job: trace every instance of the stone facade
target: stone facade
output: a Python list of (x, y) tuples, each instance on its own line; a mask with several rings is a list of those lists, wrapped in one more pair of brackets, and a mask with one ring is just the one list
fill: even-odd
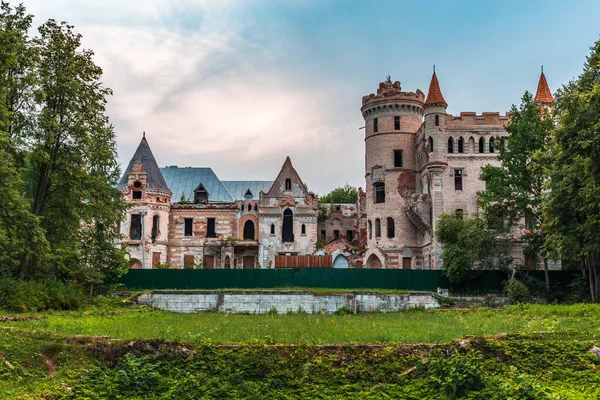
[[(497, 150), (502, 138), (508, 134), (504, 128), (510, 116), (488, 111), (478, 115), (473, 112), (461, 112), (457, 117), (446, 113), (447, 104), (434, 71), (427, 97), (418, 89), (414, 92), (403, 92), (399, 82), (381, 82), (376, 93), (363, 97), (361, 110), (365, 123), (365, 166), (366, 190), (359, 190), (358, 219), (359, 232), (366, 231), (359, 240), (367, 244), (363, 260), (366, 268), (391, 268), (440, 269), (442, 265), (441, 248), (433, 236), (440, 214), (453, 211), (465, 214), (478, 212), (477, 192), (485, 190), (485, 183), (480, 180), (481, 167), (488, 164), (498, 165)], [(524, 264), (521, 245), (515, 242), (508, 251), (516, 263)]]
[(210, 168), (179, 168), (175, 166), (159, 168), (144, 136), (119, 184), (124, 200), (131, 206), (119, 229), (124, 239), (117, 245), (127, 248), (131, 258), (131, 268), (155, 268), (166, 267), (175, 269), (188, 268), (273, 268), (275, 255), (309, 255), (315, 253), (317, 237), (317, 204), (314, 194), (310, 193), (287, 157), (275, 181), (220, 181)]

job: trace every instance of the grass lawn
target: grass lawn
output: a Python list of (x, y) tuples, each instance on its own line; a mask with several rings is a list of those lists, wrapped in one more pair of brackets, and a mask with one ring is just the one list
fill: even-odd
[(264, 340), (271, 343), (292, 344), (407, 343), (445, 343), (468, 335), (481, 336), (502, 333), (561, 332), (567, 335), (590, 339), (600, 338), (600, 305), (580, 305), (566, 306), (544, 305), (519, 305), (502, 309), (442, 310), (417, 310), (395, 313), (369, 313), (342, 316), (297, 314), (283, 315), (254, 315), (213, 313), (195, 314), (182, 314), (153, 310), (146, 307), (134, 307), (110, 309), (93, 309), (81, 312), (45, 313), (41, 319), (2, 323), (0, 327), (12, 327), (75, 335), (88, 335), (109, 336), (114, 339), (161, 339), (186, 342), (202, 342), (208, 340), (221, 344), (251, 343), (257, 340)]

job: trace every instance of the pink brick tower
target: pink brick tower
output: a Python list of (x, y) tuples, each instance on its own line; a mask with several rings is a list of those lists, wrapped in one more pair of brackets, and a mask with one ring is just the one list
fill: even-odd
[(366, 183), (367, 251), (364, 265), (368, 268), (409, 268), (413, 258), (410, 248), (417, 248), (419, 239), (417, 230), (404, 211), (405, 198), (410, 198), (415, 191), (416, 180), (415, 173), (416, 166), (415, 137), (421, 126), (424, 109), (425, 95), (420, 89), (415, 92), (403, 92), (398, 81), (392, 83), (389, 78), (380, 84), (377, 92), (363, 97), (361, 110), (365, 123), (365, 140), (366, 154), (365, 165)]

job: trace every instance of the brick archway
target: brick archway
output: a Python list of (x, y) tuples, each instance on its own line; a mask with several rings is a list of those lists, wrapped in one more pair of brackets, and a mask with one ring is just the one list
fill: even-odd
[(238, 232), (237, 234), (238, 238), (243, 240), (244, 236), (244, 228), (246, 221), (251, 220), (254, 224), (254, 237), (257, 242), (259, 239), (259, 228), (258, 219), (255, 215), (247, 214), (240, 218), (238, 224)]

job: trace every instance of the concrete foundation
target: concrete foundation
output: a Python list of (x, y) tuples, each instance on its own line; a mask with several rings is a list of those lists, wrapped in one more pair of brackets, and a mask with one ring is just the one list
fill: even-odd
[(316, 314), (323, 313), (330, 314), (343, 307), (358, 312), (395, 312), (418, 307), (431, 308), (439, 307), (437, 300), (429, 293), (383, 294), (368, 292), (328, 295), (316, 295), (310, 292), (302, 291), (230, 291), (225, 292), (217, 291), (212, 292), (200, 291), (156, 291), (138, 296), (138, 303), (145, 304), (159, 309), (176, 312), (185, 313), (216, 311), (227, 313), (252, 313), (261, 314), (266, 313), (274, 309), (280, 314), (291, 312), (306, 312), (310, 314)]

